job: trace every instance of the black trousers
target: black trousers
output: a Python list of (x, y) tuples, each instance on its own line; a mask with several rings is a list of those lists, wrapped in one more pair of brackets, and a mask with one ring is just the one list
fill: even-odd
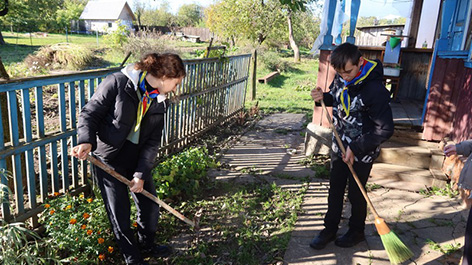
[(463, 256), (462, 265), (472, 265), (472, 250), (470, 249), (472, 246), (472, 209), (468, 211), (470, 212), (469, 213), (466, 226), (465, 234), (465, 238)]
[[(138, 242), (136, 239), (132, 228), (129, 194), (128, 187), (98, 167), (94, 167), (94, 171), (98, 182), (110, 222), (119, 248), (124, 257), (126, 263), (135, 263), (143, 261), (140, 251), (140, 247), (148, 248), (153, 246), (159, 217), (159, 206), (154, 202), (143, 195), (138, 193), (131, 193), (137, 209), (137, 228)], [(127, 143), (120, 153), (123, 154), (113, 161), (109, 163), (117, 172), (131, 180), (137, 161), (137, 151), (133, 143)], [(152, 180), (144, 181), (144, 189), (156, 196), (155, 184)]]
[[(341, 219), (346, 185), (348, 185), (348, 198), (352, 206), (351, 211), (351, 215), (349, 219), (349, 228), (358, 231), (364, 231), (365, 225), (365, 220), (367, 213), (367, 204), (347, 165), (343, 162), (342, 158), (332, 153), (331, 160), (330, 185), (328, 199), (328, 210), (324, 219), (324, 225), (327, 230), (335, 232), (337, 231)], [(365, 188), (372, 167), (372, 163), (354, 162), (353, 167), (360, 181)]]

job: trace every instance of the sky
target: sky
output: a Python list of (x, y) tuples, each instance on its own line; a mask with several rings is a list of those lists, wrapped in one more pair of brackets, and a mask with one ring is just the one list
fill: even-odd
[[(393, 18), (401, 16), (402, 17), (408, 17), (410, 12), (413, 0), (361, 0), (361, 5), (360, 12), (359, 16), (375, 16), (379, 18), (383, 18), (388, 17)], [(179, 8), (184, 4), (190, 4), (194, 3), (206, 7), (213, 3), (219, 0), (127, 0), (132, 9), (135, 1), (140, 1), (149, 5), (150, 6), (157, 8), (163, 3), (166, 2), (170, 4), (172, 14), (176, 14)], [(350, 5), (350, 0), (347, 0), (346, 5), (348, 8)], [(394, 2), (396, 4), (391, 4)], [(350, 10), (345, 10), (348, 12)], [(318, 0), (321, 1), (325, 0)]]
[(169, 3), (171, 9), (171, 13), (176, 14), (179, 8), (184, 4), (198, 4), (204, 7), (206, 7), (216, 1), (214, 0), (127, 0), (129, 5), (133, 9), (134, 2), (136, 1), (140, 1), (141, 3), (145, 3), (153, 7), (158, 8), (161, 4), (165, 2)]

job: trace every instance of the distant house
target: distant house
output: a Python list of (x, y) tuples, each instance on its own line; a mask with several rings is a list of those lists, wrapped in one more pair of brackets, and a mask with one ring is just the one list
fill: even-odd
[(86, 32), (108, 32), (116, 30), (119, 25), (117, 23), (119, 20), (121, 25), (126, 25), (127, 29), (133, 32), (133, 20), (135, 20), (135, 17), (129, 5), (126, 0), (116, 1), (118, 0), (92, 0), (87, 3), (79, 19), (84, 21), (85, 27)]

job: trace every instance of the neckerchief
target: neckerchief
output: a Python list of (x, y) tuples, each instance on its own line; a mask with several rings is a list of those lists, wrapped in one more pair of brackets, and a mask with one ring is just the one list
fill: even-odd
[(344, 84), (344, 87), (341, 94), (341, 100), (342, 106), (346, 114), (346, 116), (349, 116), (350, 104), (350, 97), (348, 92), (349, 86), (354, 85), (356, 85), (365, 79), (377, 65), (377, 62), (369, 60), (368, 60), (364, 58), (364, 62), (361, 66), (359, 72), (354, 79), (348, 82), (344, 80), (343, 79)]
[(139, 102), (137, 114), (137, 118), (136, 125), (134, 130), (135, 132), (139, 129), (142, 119), (146, 113), (149, 108), (150, 105), (150, 101), (155, 98), (159, 95), (159, 93), (157, 89), (155, 89), (150, 92), (146, 89), (146, 82), (145, 77), (147, 73), (148, 72), (144, 71), (140, 74), (139, 82), (138, 86), (141, 92), (142, 96), (141, 101)]

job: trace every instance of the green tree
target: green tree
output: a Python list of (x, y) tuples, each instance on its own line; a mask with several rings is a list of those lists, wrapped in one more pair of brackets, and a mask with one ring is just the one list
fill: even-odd
[(63, 8), (57, 10), (56, 13), (56, 21), (58, 29), (69, 28), (71, 24), (71, 21), (79, 19), (80, 16), (84, 9), (86, 2), (85, 0), (64, 0), (63, 4)]
[(161, 4), (159, 8), (157, 9), (144, 10), (144, 11), (141, 18), (141, 22), (143, 25), (150, 26), (171, 26), (172, 24), (175, 20), (175, 16), (171, 14), (170, 10), (170, 6), (169, 3), (165, 2), (166, 3)]
[(296, 62), (300, 61), (300, 53), (299, 48), (294, 36), (293, 21), (293, 17), (298, 15), (298, 14), (307, 10), (306, 5), (316, 0), (279, 0), (286, 12), (287, 21), (288, 29), (289, 42), (291, 47), (294, 52), (294, 61)]
[(203, 10), (202, 6), (195, 4), (183, 4), (179, 9), (177, 15), (177, 24), (180, 26), (196, 26), (203, 17)]
[(282, 11), (282, 4), (277, 0), (221, 0), (223, 1), (210, 6), (207, 10), (206, 14), (208, 27), (219, 36), (225, 38), (229, 38), (234, 42), (236, 36), (250, 40), (260, 45), (269, 37), (277, 39), (281, 37), (277, 34), (281, 29), (285, 28), (285, 17)]

